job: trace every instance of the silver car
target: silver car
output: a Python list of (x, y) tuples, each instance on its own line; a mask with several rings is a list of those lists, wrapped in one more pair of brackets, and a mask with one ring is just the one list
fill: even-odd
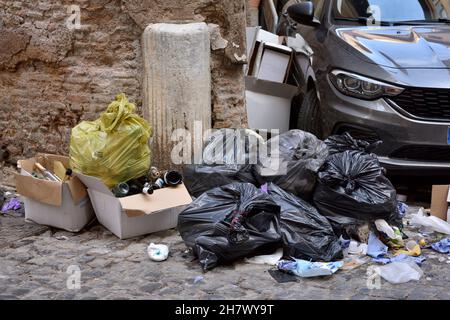
[(277, 33), (289, 37), (289, 44), (297, 52), (291, 81), (303, 91), (293, 102), (293, 126), (311, 132), (321, 137), (348, 132), (356, 137), (372, 141), (380, 140), (385, 141), (376, 151), (384, 165), (392, 171), (415, 170), (416, 174), (434, 170), (450, 172), (450, 24), (450, 0), (323, 0), (305, 1), (294, 0), (285, 2)]

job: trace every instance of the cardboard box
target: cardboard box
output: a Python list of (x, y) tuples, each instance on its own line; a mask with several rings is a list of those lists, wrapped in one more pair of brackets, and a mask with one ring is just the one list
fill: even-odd
[(432, 197), (431, 210), (431, 214), (445, 221), (450, 222), (450, 209), (449, 205), (450, 201), (450, 186), (446, 185), (435, 185), (432, 189)]
[(100, 223), (121, 239), (127, 239), (156, 232), (172, 229), (176, 227), (178, 222), (178, 216), (192, 200), (187, 190), (183, 184), (173, 188), (165, 188), (160, 190), (156, 190), (153, 195), (147, 195), (141, 194), (123, 198), (116, 198), (103, 182), (97, 178), (79, 174), (76, 174), (80, 179), (88, 188), (88, 192), (92, 202), (96, 216)]
[(37, 161), (49, 169), (53, 169), (53, 161), (61, 161), (67, 169), (69, 166), (69, 160), (67, 157), (45, 154), (40, 154), (35, 157), (30, 159), (18, 161), (18, 166), (21, 170), (21, 173), (15, 175), (16, 185), (17, 192), (23, 197), (25, 208), (25, 219), (39, 224), (46, 225), (66, 230), (70, 232), (79, 232), (90, 222), (95, 218), (93, 209), (85, 187), (78, 178), (74, 177), (67, 182), (63, 183), (34, 178), (31, 174), (34, 168), (34, 165)]
[(282, 83), (286, 83), (289, 76), (292, 60), (292, 56), (293, 50), (288, 47), (276, 44), (264, 43), (263, 48), (260, 64), (259, 68), (255, 75), (255, 77), (261, 80), (264, 80)]
[(293, 49), (287, 46), (282, 45), (284, 38), (277, 35), (261, 29), (260, 27), (249, 27), (246, 32), (247, 42), (247, 52), (249, 59), (249, 63), (246, 69), (246, 75), (258, 78), (258, 79), (284, 83), (286, 83), (288, 78), (293, 59)]
[(253, 77), (246, 77), (246, 96), (247, 112), (249, 128), (259, 130), (267, 130), (278, 129), (282, 133), (289, 131), (290, 118), (291, 114), (291, 104), (292, 98), (298, 93), (298, 88), (290, 85), (262, 80), (257, 79)]

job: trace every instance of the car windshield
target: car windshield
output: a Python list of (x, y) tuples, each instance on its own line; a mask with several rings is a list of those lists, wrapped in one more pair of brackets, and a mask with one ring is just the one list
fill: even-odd
[(333, 19), (341, 24), (345, 21), (362, 21), (366, 18), (370, 18), (378, 21), (394, 23), (395, 22), (418, 22), (422, 23), (439, 22), (446, 23), (450, 17), (450, 0), (335, 0), (333, 7)]

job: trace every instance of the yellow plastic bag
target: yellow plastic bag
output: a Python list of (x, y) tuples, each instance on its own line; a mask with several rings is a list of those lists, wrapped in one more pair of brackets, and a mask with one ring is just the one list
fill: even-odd
[(72, 130), (70, 146), (70, 160), (71, 168), (76, 172), (100, 178), (110, 189), (119, 183), (144, 176), (150, 168), (151, 155), (148, 144), (149, 138), (153, 135), (149, 123), (134, 113), (136, 106), (128, 101), (125, 95), (120, 93), (98, 120), (82, 122)]

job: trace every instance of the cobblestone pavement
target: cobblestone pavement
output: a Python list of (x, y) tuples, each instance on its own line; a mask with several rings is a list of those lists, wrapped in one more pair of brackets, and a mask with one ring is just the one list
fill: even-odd
[[(304, 279), (296, 278), (297, 282), (279, 284), (269, 274), (270, 266), (253, 265), (240, 262), (233, 265), (219, 267), (205, 274), (187, 250), (177, 232), (172, 230), (126, 241), (119, 240), (108, 231), (98, 224), (93, 224), (80, 234), (73, 234), (25, 222), (21, 213), (0, 214), (0, 299), (418, 299), (422, 300), (437, 299), (450, 299), (450, 266), (447, 255), (439, 255), (429, 250), (424, 250), (424, 255), (429, 259), (421, 266), (425, 274), (420, 281), (399, 285), (391, 285), (382, 279), (380, 290), (369, 290), (367, 286), (367, 264), (351, 271), (340, 271), (332, 277), (317, 279)], [(149, 242), (169, 244), (171, 251), (168, 261), (161, 263), (152, 262), (148, 257), (146, 250)], [(69, 290), (66, 285), (69, 275), (66, 270), (72, 265), (80, 266), (81, 272), (81, 288), (77, 290)]]

